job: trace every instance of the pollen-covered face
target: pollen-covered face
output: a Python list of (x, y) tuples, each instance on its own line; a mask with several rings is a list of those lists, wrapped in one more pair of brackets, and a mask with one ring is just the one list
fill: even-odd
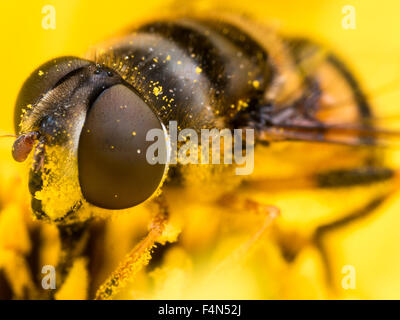
[(32, 73), (21, 89), (15, 109), (15, 121), (16, 131), (19, 136), (13, 146), (13, 156), (18, 161), (23, 161), (28, 158), (32, 164), (29, 173), (29, 189), (32, 196), (32, 209), (37, 218), (60, 222), (69, 222), (88, 219), (94, 207), (109, 209), (122, 209), (134, 206), (148, 199), (161, 185), (167, 164), (150, 164), (147, 160), (145, 151), (152, 142), (146, 140), (146, 133), (152, 129), (163, 129), (162, 124), (154, 112), (132, 88), (123, 81), (119, 75), (106, 68), (78, 58), (66, 57), (47, 62)]

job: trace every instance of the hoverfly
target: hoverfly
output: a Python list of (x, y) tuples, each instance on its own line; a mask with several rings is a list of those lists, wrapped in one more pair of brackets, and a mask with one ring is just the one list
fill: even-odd
[[(56, 224), (60, 232), (63, 252), (57, 271), (57, 280), (62, 284), (74, 259), (85, 253), (87, 227), (93, 217), (104, 212), (128, 209), (144, 202), (156, 203), (158, 209), (148, 234), (133, 250), (122, 264), (98, 290), (96, 298), (110, 298), (136, 270), (137, 265), (145, 265), (149, 259), (149, 251), (162, 236), (168, 219), (168, 193), (171, 186), (185, 189), (189, 183), (186, 179), (189, 170), (199, 170), (199, 166), (186, 166), (179, 164), (149, 164), (143, 151), (150, 147), (145, 135), (151, 128), (166, 132), (165, 149), (168, 149), (169, 121), (177, 121), (179, 129), (191, 128), (198, 132), (204, 128), (252, 129), (255, 133), (256, 172), (248, 177), (235, 176), (232, 166), (212, 166), (196, 181), (212, 199), (224, 205), (249, 210), (264, 211), (266, 218), (265, 229), (277, 214), (276, 208), (241, 197), (240, 188), (274, 188), (276, 183), (285, 183), (283, 177), (276, 176), (273, 166), (265, 172), (257, 172), (257, 163), (275, 156), (274, 147), (286, 142), (306, 154), (326, 144), (335, 145), (333, 152), (321, 152), (317, 159), (308, 159), (310, 169), (299, 170), (301, 174), (289, 177), (288, 185), (326, 188), (362, 185), (393, 179), (396, 173), (384, 166), (378, 147), (382, 139), (393, 137), (396, 133), (375, 128), (371, 108), (356, 80), (343, 63), (326, 49), (306, 39), (283, 37), (246, 19), (235, 17), (207, 17), (186, 16), (144, 23), (124, 36), (96, 49), (85, 59), (71, 56), (56, 58), (38, 67), (24, 83), (15, 106), (15, 128), (17, 137), (12, 150), (15, 161), (30, 160), (32, 165), (29, 171), (29, 188), (32, 210), (37, 219)], [(370, 200), (365, 208), (316, 229), (313, 241), (326, 257), (321, 240), (326, 231), (339, 227), (372, 211), (386, 198), (386, 194)], [(290, 147), (282, 158), (280, 153), (275, 163), (292, 163)], [(293, 259), (295, 254), (282, 243), (282, 253), (288, 261)], [(217, 184), (219, 192), (209, 192), (207, 187)]]

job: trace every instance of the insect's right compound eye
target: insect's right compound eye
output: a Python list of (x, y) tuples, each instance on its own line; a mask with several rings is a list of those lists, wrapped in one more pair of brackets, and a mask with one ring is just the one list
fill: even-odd
[(14, 113), (14, 122), (15, 132), (19, 134), (19, 126), (23, 111), (29, 104), (33, 105), (41, 99), (47, 92), (55, 87), (57, 83), (67, 75), (74, 71), (90, 64), (89, 61), (75, 57), (69, 56), (64, 57), (60, 57), (49, 61), (39, 67), (34, 71), (31, 74), (24, 83), (17, 98)]
[[(161, 183), (167, 165), (167, 142), (165, 130), (157, 116), (153, 111), (133, 90), (122, 84), (117, 84), (103, 91), (94, 102), (88, 111), (80, 137), (78, 149), (78, 164), (79, 180), (83, 196), (90, 203), (96, 206), (108, 209), (123, 209), (137, 205), (149, 198), (157, 189)], [(149, 131), (154, 129), (162, 133), (160, 144), (158, 158), (164, 160), (154, 164), (147, 157), (147, 150), (155, 141), (146, 141), (146, 136)]]

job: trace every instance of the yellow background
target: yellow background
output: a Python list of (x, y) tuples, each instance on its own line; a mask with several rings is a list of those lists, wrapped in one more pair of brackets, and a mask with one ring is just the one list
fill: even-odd
[[(399, 114), (400, 108), (400, 18), (400, 2), (395, 0), (385, 1), (362, 0), (358, 1), (327, 0), (279, 1), (232, 1), (219, 2), (225, 7), (235, 8), (253, 15), (259, 20), (271, 23), (286, 33), (312, 37), (329, 45), (344, 57), (361, 81), (378, 115)], [(110, 0), (89, 1), (81, 0), (53, 0), (39, 1), (27, 0), (23, 1), (0, 1), (1, 52), (0, 99), (1, 103), (0, 134), (13, 132), (13, 107), (20, 86), (34, 68), (53, 57), (64, 55), (82, 55), (91, 46), (109, 37), (138, 20), (164, 12), (169, 4), (164, 1)], [(394, 197), (372, 218), (342, 232), (333, 243), (341, 248), (338, 252), (340, 263), (355, 265), (357, 270), (357, 289), (352, 292), (342, 292), (342, 297), (373, 298), (400, 298), (400, 231), (400, 202)], [(311, 284), (304, 281), (314, 269), (311, 256), (300, 257), (296, 271), (299, 279), (292, 278), (292, 293), (274, 297), (314, 298), (323, 297), (305, 288)], [(11, 141), (4, 139), (0, 141), (0, 160), (2, 176), (8, 175), (11, 168), (18, 171), (20, 165), (13, 162), (10, 153)], [(318, 205), (304, 203), (306, 195), (298, 194), (287, 200), (276, 200), (287, 212), (298, 205), (318, 211)], [(56, 8), (56, 30), (46, 30), (42, 29), (42, 7), (49, 4)], [(356, 30), (343, 30), (342, 25), (342, 7), (349, 4), (356, 8)]]

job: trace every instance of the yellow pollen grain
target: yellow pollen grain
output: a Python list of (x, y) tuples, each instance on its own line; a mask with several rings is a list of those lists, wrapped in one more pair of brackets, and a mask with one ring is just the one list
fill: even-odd
[(198, 67), (196, 67), (196, 73), (199, 74), (202, 72), (202, 68)]
[(41, 70), (39, 70), (38, 73), (39, 76), (41, 76), (45, 73)]
[(112, 144), (110, 148), (113, 150), (115, 148)]
[(258, 80), (254, 80), (252, 83), (253, 87), (257, 89), (257, 87), (258, 89), (260, 84)]
[(166, 58), (166, 59), (168, 62), (171, 58), (169, 54)]
[(153, 90), (153, 94), (156, 96), (160, 95), (161, 93), (162, 95), (162, 87), (160, 86), (156, 87), (154, 87)]
[(176, 62), (178, 63), (176, 64), (181, 65), (182, 62), (180, 60)]
[(136, 136), (136, 132), (134, 130), (132, 133), (132, 136)]

